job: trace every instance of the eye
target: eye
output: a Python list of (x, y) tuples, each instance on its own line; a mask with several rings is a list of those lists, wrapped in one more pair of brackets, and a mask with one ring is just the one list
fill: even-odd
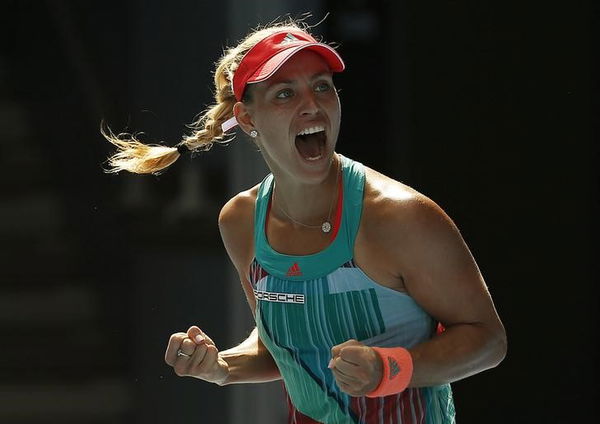
[(293, 91), (290, 89), (284, 89), (279, 91), (278, 91), (275, 96), (278, 99), (285, 99), (289, 98), (293, 96)]
[(320, 81), (315, 87), (315, 91), (318, 92), (325, 92), (330, 90), (331, 89), (331, 85), (330, 83), (325, 81)]

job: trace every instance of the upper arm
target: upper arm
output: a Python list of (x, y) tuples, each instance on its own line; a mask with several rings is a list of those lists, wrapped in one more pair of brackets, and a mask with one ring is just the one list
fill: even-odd
[(424, 196), (416, 194), (403, 202), (400, 213), (394, 214), (400, 222), (391, 223), (397, 228), (393, 232), (401, 249), (393, 249), (393, 260), (408, 292), (423, 309), (446, 326), (457, 324), (481, 324), (493, 331), (504, 332), (503, 328), (482, 275), (472, 255), (455, 224), (438, 205)]
[(255, 197), (252, 190), (240, 193), (227, 202), (223, 207), (219, 215), (219, 228), (222, 239), (227, 252), (238, 274), (249, 304), (254, 315), (256, 303), (251, 284), (248, 278), (250, 266), (254, 257), (253, 238), (254, 205)]

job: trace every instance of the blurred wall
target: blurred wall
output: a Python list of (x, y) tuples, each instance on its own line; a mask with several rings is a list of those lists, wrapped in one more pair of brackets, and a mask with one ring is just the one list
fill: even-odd
[[(267, 2), (49, 1), (5, 1), (0, 56), (1, 267), (0, 280), (0, 423), (227, 422), (250, 409), (253, 387), (223, 388), (175, 376), (162, 359), (169, 334), (197, 323), (224, 349), (253, 327), (218, 234), (216, 219), (220, 206), (239, 189), (256, 183), (265, 172), (245, 138), (180, 163), (160, 176), (106, 175), (102, 168), (112, 149), (98, 134), (102, 118), (116, 131), (145, 132), (141, 139), (175, 145), (194, 117), (211, 101), (210, 70), (225, 45), (234, 43), (247, 29), (289, 10), (315, 12), (314, 23), (328, 12), (332, 13), (319, 28), (327, 41), (336, 41), (349, 68), (336, 78), (344, 111), (338, 151), (406, 183), (434, 199), (454, 219), (478, 261), (508, 332), (510, 352), (501, 367), (453, 384), (460, 423), (540, 422), (554, 423), (587, 421), (592, 415), (598, 351), (594, 343), (598, 307), (596, 282), (597, 146), (592, 143), (590, 7), (584, 1), (557, 6), (471, 4), (444, 2), (332, 0), (307, 4)], [(255, 395), (277, 391), (277, 384), (254, 390)], [(238, 170), (249, 155), (254, 155), (252, 169)], [(279, 411), (259, 419), (277, 421)]]

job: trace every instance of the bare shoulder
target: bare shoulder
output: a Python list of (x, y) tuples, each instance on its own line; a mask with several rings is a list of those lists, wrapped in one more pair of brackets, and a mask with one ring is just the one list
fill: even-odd
[(258, 189), (258, 185), (247, 190), (240, 192), (230, 199), (222, 208), (219, 215), (219, 228), (239, 225), (244, 221), (253, 218), (254, 206)]
[(440, 206), (428, 197), (409, 186), (384, 175), (370, 168), (366, 168), (366, 175), (364, 201), (364, 217), (362, 224), (378, 233), (390, 235), (389, 231), (392, 226), (396, 232), (400, 230), (407, 231), (420, 231), (431, 225), (448, 225), (453, 226), (452, 222)]
[(441, 223), (447, 229), (451, 227), (450, 221), (441, 209), (430, 199), (407, 185), (386, 176), (370, 168), (365, 168), (366, 177), (364, 190), (363, 209), (360, 225), (355, 244), (355, 261), (372, 279), (382, 285), (400, 291), (409, 291), (407, 277), (415, 262), (414, 255), (420, 254), (436, 243), (440, 231), (431, 231), (434, 222)]
[(232, 198), (223, 206), (219, 215), (218, 222), (219, 228), (224, 245), (234, 265), (240, 274), (244, 274), (247, 270), (252, 260), (254, 254), (253, 249), (253, 231), (255, 202), (258, 189), (258, 185), (248, 190), (240, 192)]
[(406, 185), (373, 170), (367, 168), (361, 226), (359, 234), (361, 240), (370, 249), (378, 247), (380, 266), (390, 267), (388, 272), (407, 283), (407, 276), (411, 270), (421, 274), (423, 269), (417, 269), (419, 264), (423, 267), (430, 267), (432, 263), (441, 263), (440, 258), (462, 257), (467, 261), (470, 254), (458, 229), (449, 216), (429, 197)]
[[(402, 281), (403, 288), (425, 304), (427, 300), (423, 298), (432, 293), (426, 289), (434, 281), (439, 290), (440, 284), (449, 284), (456, 288), (469, 281), (474, 282), (472, 286), (483, 287), (483, 281), (472, 256), (457, 227), (447, 214), (433, 200), (404, 184), (369, 169), (366, 174), (363, 218), (361, 220), (362, 240), (366, 240), (370, 249), (378, 248), (378, 258), (380, 266), (389, 267), (388, 272)], [(463, 282), (455, 282), (458, 278)]]

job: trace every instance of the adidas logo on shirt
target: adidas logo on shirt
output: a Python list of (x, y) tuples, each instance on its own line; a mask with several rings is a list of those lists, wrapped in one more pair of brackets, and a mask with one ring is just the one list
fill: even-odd
[(302, 274), (301, 270), (297, 263), (295, 262), (288, 270), (286, 274), (286, 276), (290, 277), (291, 276), (301, 276)]

